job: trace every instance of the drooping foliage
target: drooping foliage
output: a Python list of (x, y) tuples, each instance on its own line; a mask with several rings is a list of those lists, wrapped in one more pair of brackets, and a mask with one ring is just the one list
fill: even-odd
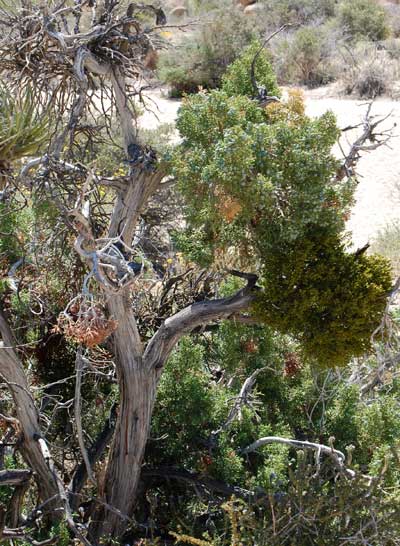
[(370, 256), (348, 253), (337, 238), (328, 235), (314, 226), (310, 226), (310, 232), (306, 237), (278, 246), (268, 254), (268, 264), (264, 270), (263, 283), (264, 291), (255, 305), (256, 313), (267, 323), (281, 331), (294, 334), (301, 340), (305, 354), (318, 359), (325, 366), (346, 365), (353, 356), (360, 356), (369, 350), (371, 334), (381, 318), (385, 297), (391, 286), (390, 269), (385, 259), (379, 256)]
[[(287, 100), (270, 104), (265, 108), (245, 94), (232, 94), (234, 89), (253, 95), (248, 50), (226, 75), (222, 90), (204, 93), (186, 99), (180, 111), (178, 127), (183, 140), (173, 158), (173, 170), (185, 198), (188, 229), (178, 242), (190, 258), (200, 263), (225, 267), (235, 265), (261, 272), (260, 282), (263, 289), (255, 306), (256, 315), (278, 330), (296, 335), (302, 342), (305, 353), (326, 366), (344, 365), (351, 357), (368, 349), (370, 336), (384, 308), (386, 294), (390, 287), (390, 270), (385, 260), (348, 252), (342, 235), (352, 201), (355, 181), (338, 175), (341, 167), (331, 151), (339, 135), (334, 115), (330, 111), (315, 120), (305, 114), (303, 101), (299, 92), (292, 92)], [(257, 81), (271, 81), (271, 69), (267, 57), (260, 55), (256, 63)]]

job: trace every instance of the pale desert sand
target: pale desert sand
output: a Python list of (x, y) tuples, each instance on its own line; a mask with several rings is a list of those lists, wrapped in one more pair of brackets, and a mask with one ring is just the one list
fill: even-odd
[[(381, 116), (391, 115), (383, 125), (384, 129), (397, 125), (393, 130), (393, 137), (388, 145), (371, 152), (364, 152), (358, 165), (359, 183), (356, 193), (356, 200), (351, 217), (348, 223), (348, 228), (352, 233), (352, 239), (355, 247), (361, 247), (372, 241), (379, 231), (388, 224), (400, 219), (400, 103), (386, 99), (378, 99), (373, 106), (371, 114)], [(341, 128), (360, 123), (365, 115), (366, 107), (365, 101), (326, 97), (324, 93), (306, 92), (306, 105), (307, 113), (311, 116), (318, 116), (330, 109), (334, 112)], [(149, 129), (154, 129), (161, 123), (174, 123), (180, 105), (180, 101), (168, 99), (163, 89), (151, 92), (148, 104), (154, 113), (147, 111), (140, 119), (140, 126)], [(354, 139), (354, 132), (348, 138)]]

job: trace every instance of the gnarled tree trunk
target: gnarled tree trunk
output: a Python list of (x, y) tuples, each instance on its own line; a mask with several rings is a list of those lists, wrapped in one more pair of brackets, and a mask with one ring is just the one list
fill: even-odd
[(127, 297), (119, 296), (110, 299), (109, 308), (115, 318), (119, 319), (119, 325), (115, 335), (115, 346), (120, 388), (120, 406), (118, 419), (107, 467), (102, 501), (94, 515), (90, 531), (90, 539), (96, 543), (102, 538), (121, 537), (129, 525), (129, 520), (133, 515), (137, 499), (137, 493), (144, 453), (149, 433), (158, 384), (163, 368), (171, 352), (182, 336), (189, 333), (198, 326), (217, 320), (231, 318), (247, 308), (253, 299), (255, 277), (251, 275), (248, 286), (231, 297), (194, 304), (166, 320), (143, 351), (132, 309)]
[[(155, 373), (148, 373), (141, 363), (136, 363), (126, 368), (120, 376), (120, 412), (111, 449), (105, 480), (103, 498), (104, 502), (128, 517), (132, 517), (137, 500), (137, 491), (145, 448), (149, 434), (152, 414), (156, 396), (156, 380)], [(122, 517), (115, 511), (109, 509), (104, 505), (99, 505), (99, 509), (95, 513), (92, 527), (90, 531), (90, 538), (96, 540), (107, 537), (121, 537), (129, 524), (129, 520)]]
[[(109, 457), (101, 499), (105, 504), (98, 504), (90, 531), (90, 538), (95, 541), (105, 537), (121, 537), (130, 522), (117, 513), (132, 517), (137, 498), (137, 490), (144, 453), (149, 432), (156, 394), (157, 382), (157, 370), (148, 370), (143, 360), (141, 344), (127, 294), (112, 297), (109, 302), (110, 313), (118, 320), (118, 328), (115, 334), (115, 352), (120, 394), (119, 414)], [(108, 509), (106, 505), (112, 506), (114, 510)]]
[(2, 338), (0, 349), (0, 375), (6, 382), (14, 399), (17, 419), (20, 427), (19, 450), (28, 466), (34, 471), (34, 477), (37, 484), (40, 499), (46, 503), (46, 509), (49, 513), (49, 518), (55, 522), (61, 517), (60, 512), (54, 512), (55, 508), (60, 507), (61, 503), (60, 493), (56, 475), (52, 467), (52, 461), (45, 442), (41, 434), (38, 412), (28, 386), (26, 375), (21, 361), (15, 351), (15, 341), (13, 337), (3, 314), (0, 311), (0, 330)]

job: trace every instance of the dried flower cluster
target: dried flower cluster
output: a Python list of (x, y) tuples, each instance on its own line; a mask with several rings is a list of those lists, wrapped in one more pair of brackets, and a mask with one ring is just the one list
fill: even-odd
[(80, 301), (74, 301), (68, 308), (68, 309), (59, 315), (55, 331), (62, 333), (69, 339), (73, 341), (84, 345), (90, 348), (104, 342), (117, 328), (117, 322), (111, 319), (107, 319), (101, 307), (85, 300)]

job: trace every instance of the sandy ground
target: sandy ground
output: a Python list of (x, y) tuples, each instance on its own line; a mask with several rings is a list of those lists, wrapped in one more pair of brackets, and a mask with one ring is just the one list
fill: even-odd
[[(389, 223), (400, 219), (400, 103), (386, 99), (380, 99), (375, 102), (372, 113), (379, 116), (391, 115), (384, 125), (387, 128), (397, 124), (393, 131), (393, 136), (389, 145), (364, 154), (358, 165), (359, 183), (356, 193), (356, 202), (350, 219), (348, 223), (348, 229), (352, 232), (353, 246), (360, 247), (374, 239), (379, 230)], [(362, 119), (366, 109), (365, 102), (330, 97), (324, 92), (315, 91), (306, 93), (306, 103), (307, 113), (311, 116), (318, 116), (330, 109), (337, 115), (338, 125), (342, 128), (359, 123)], [(151, 92), (149, 105), (155, 113), (147, 112), (140, 118), (140, 126), (150, 129), (154, 129), (161, 123), (171, 123), (175, 121), (180, 102), (176, 100), (169, 100), (162, 89)]]
[[(384, 116), (391, 114), (389, 119), (381, 126), (389, 128), (397, 124), (393, 131), (393, 136), (389, 144), (371, 152), (364, 152), (358, 166), (359, 184), (355, 196), (356, 200), (351, 217), (348, 223), (348, 228), (352, 233), (352, 238), (355, 246), (362, 246), (373, 239), (376, 234), (386, 225), (400, 218), (400, 103), (384, 99), (376, 101), (373, 107), (372, 114), (379, 116)], [(308, 97), (306, 102), (308, 115), (317, 116), (331, 109), (336, 115), (339, 127), (343, 128), (361, 121), (366, 110), (366, 104), (359, 101), (328, 98), (316, 98)]]

